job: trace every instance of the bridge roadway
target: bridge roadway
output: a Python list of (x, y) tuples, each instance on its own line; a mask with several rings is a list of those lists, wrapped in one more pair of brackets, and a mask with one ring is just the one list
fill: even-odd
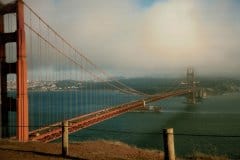
[[(84, 115), (79, 116), (68, 120), (69, 124), (68, 128), (69, 134), (91, 126), (95, 124), (99, 123), (103, 121), (117, 116), (127, 112), (138, 108), (143, 106), (144, 105), (143, 101), (145, 101), (145, 103), (149, 103), (176, 96), (188, 94), (192, 92), (192, 89), (183, 89), (181, 90), (173, 91), (164, 93), (156, 94), (152, 96), (142, 99), (127, 103), (119, 105), (119, 106), (104, 109)], [(30, 132), (29, 137), (31, 141), (37, 141), (46, 142), (44, 143), (50, 142), (59, 138), (62, 136), (62, 131), (61, 122), (59, 122), (54, 124), (35, 130)]]

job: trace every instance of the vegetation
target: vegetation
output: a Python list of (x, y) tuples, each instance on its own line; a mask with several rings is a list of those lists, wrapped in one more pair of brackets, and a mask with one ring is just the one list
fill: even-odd
[[(122, 79), (121, 81), (126, 84), (138, 90), (151, 94), (158, 93), (162, 91), (170, 90), (176, 88), (181, 88), (186, 86), (180, 84), (182, 82), (175, 78), (134, 78), (132, 79)], [(200, 83), (196, 85), (200, 87), (206, 89), (208, 95), (217, 95), (222, 94), (235, 92), (239, 92), (240, 90), (240, 80), (236, 79), (224, 78), (212, 78), (206, 77), (204, 78), (199, 78), (197, 81)]]
[[(99, 140), (97, 141), (89, 141), (73, 143), (70, 143), (69, 148), (69, 155), (66, 159), (91, 160), (114, 160), (118, 159), (125, 160), (163, 160), (163, 152), (158, 150), (154, 150), (140, 149), (134, 146), (130, 146), (121, 142), (115, 141), (109, 141)], [(55, 160), (60, 160), (64, 159), (61, 155), (61, 143), (36, 143), (38, 142), (21, 143), (12, 141), (0, 140), (0, 155), (1, 159), (15, 160), (17, 159), (40, 160), (50, 159)], [(228, 158), (224, 156), (220, 156), (208, 155), (201, 153), (197, 152), (192, 155), (185, 157), (176, 159), (183, 160), (228, 160)]]
[(196, 152), (191, 155), (184, 158), (184, 159), (193, 160), (228, 160), (230, 159), (225, 156), (208, 155), (200, 152)]

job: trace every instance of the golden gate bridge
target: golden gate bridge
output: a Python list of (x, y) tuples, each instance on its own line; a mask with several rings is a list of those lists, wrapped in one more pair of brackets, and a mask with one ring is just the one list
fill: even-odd
[[(52, 28), (35, 12), (26, 3), (21, 0), (15, 2), (7, 4), (1, 4), (0, 13), (0, 63), (1, 82), (1, 118), (0, 122), (1, 129), (0, 133), (2, 138), (6, 138), (13, 136), (20, 142), (35, 141), (50, 142), (62, 136), (61, 122), (65, 120), (69, 121), (69, 132), (72, 133), (135, 109), (144, 106), (145, 104), (176, 96), (187, 95), (189, 103), (195, 103), (196, 82), (193, 69), (189, 68), (187, 71), (187, 77), (185, 83), (185, 87), (174, 88), (173, 90), (151, 95), (144, 93), (126, 85), (119, 80), (112, 77), (96, 65), (81, 52), (75, 48), (69, 43), (56, 31)], [(15, 136), (11, 134), (11, 128), (14, 128)]]

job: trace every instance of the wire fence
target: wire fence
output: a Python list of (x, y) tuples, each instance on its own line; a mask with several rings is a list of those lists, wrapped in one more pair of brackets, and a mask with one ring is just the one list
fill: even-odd
[[(81, 128), (88, 131), (106, 132), (109, 133), (129, 134), (138, 135), (162, 135), (163, 133), (162, 131), (156, 132), (142, 132), (126, 130), (116, 130), (100, 128)], [(206, 134), (188, 133), (182, 133), (178, 132), (180, 133), (174, 133), (175, 136), (183, 136), (200, 137), (215, 137), (219, 138), (223, 137), (236, 138), (240, 138), (240, 134), (238, 135), (234, 135), (228, 134), (230, 135), (220, 134)], [(37, 125), (25, 126), (9, 125), (8, 128), (17, 128), (21, 127), (36, 128), (42, 128), (47, 127), (52, 129), (62, 127), (62, 124), (57, 125), (51, 126)], [(73, 137), (77, 137), (77, 135), (72, 135)], [(71, 127), (70, 125), (66, 127)]]
[[(211, 155), (223, 155), (227, 157), (232, 159), (236, 159), (240, 158), (240, 134), (230, 134), (232, 133), (226, 134), (219, 133), (213, 134), (207, 134), (188, 132), (175, 132), (174, 134), (176, 153), (180, 156), (184, 156), (196, 153), (196, 152), (200, 152)], [(85, 128), (81, 131), (69, 135), (69, 139), (71, 143), (73, 143), (88, 140), (102, 140), (119, 141), (142, 148), (149, 148), (154, 149), (163, 150), (163, 131), (146, 132), (142, 131), (135, 131), (127, 129), (117, 129), (95, 128), (91, 127), (89, 128)], [(11, 125), (10, 128), (23, 127), (42, 128), (47, 126), (41, 126), (36, 125), (32, 126), (21, 126)], [(62, 128), (61, 122), (59, 125), (53, 126), (48, 126), (51, 129)], [(61, 139), (60, 139), (54, 142), (61, 142)]]
[[(126, 130), (116, 130), (100, 128), (81, 128), (88, 131), (106, 132), (109, 133), (129, 134), (138, 135), (162, 135), (163, 133), (162, 131), (156, 132), (142, 132)], [(240, 138), (240, 134), (238, 135), (234, 135), (228, 134), (230, 135), (220, 134), (205, 134), (187, 133), (174, 133), (175, 136), (183, 136), (200, 137), (215, 137), (219, 138), (223, 137), (236, 138)], [(24, 126), (10, 125), (7, 127), (12, 128), (24, 127), (33, 128), (42, 128), (47, 127), (52, 129), (62, 127), (62, 124), (57, 125), (51, 126), (38, 125)], [(76, 135), (71, 135), (71, 136), (75, 137), (79, 137)], [(71, 125), (67, 126), (65, 127), (71, 127)]]

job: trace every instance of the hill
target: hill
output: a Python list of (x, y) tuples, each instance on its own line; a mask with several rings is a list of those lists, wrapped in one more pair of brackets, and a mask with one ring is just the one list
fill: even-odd
[[(76, 160), (163, 160), (163, 152), (158, 150), (152, 150), (140, 149), (133, 146), (130, 146), (121, 142), (116, 142), (100, 140), (96, 141), (88, 141), (77, 143), (71, 143), (69, 146), (69, 156), (65, 158), (61, 157), (61, 143), (42, 143), (34, 142), (24, 143), (20, 143), (12, 141), (6, 141), (1, 140), (0, 143), (0, 158), (3, 160), (20, 160), (24, 159), (29, 160), (46, 160), (44, 159), (55, 160), (69, 159)], [(184, 158), (176, 158), (180, 160), (182, 159), (197, 160), (228, 160), (224, 157), (210, 156), (198, 153), (198, 154)]]

